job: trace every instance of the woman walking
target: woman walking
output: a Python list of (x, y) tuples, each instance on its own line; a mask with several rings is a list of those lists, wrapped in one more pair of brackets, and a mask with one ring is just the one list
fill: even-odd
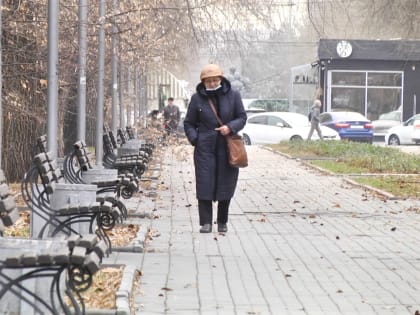
[[(213, 211), (213, 201), (217, 202), (217, 216), (218, 232), (227, 232), (229, 206), (237, 184), (239, 169), (229, 166), (225, 136), (231, 134), (235, 134), (245, 126), (247, 117), (241, 98), (240, 93), (232, 89), (229, 81), (223, 75), (222, 69), (217, 64), (208, 64), (202, 70), (200, 76), (201, 81), (196, 88), (196, 92), (191, 99), (184, 122), (184, 130), (189, 141), (194, 147), (194, 160), (196, 183), (196, 194), (198, 201), (200, 233), (212, 233)], [(221, 127), (209, 103), (213, 103), (217, 113), (223, 123)]]

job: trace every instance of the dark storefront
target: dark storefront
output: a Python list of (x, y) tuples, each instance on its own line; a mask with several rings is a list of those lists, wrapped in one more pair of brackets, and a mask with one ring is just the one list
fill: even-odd
[(318, 48), (318, 58), (320, 95), (325, 111), (336, 110), (348, 110), (360, 112), (370, 119), (375, 120), (381, 114), (396, 110), (403, 110), (403, 121), (420, 111), (420, 104), (417, 106), (417, 94), (420, 98), (420, 41), (384, 40), (347, 40), (321, 39)]

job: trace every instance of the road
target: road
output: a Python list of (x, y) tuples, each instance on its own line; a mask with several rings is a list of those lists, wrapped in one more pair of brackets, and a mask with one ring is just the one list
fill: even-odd
[[(398, 146), (392, 146), (399, 149), (403, 152), (415, 154), (420, 154), (420, 146), (418, 145), (402, 145)], [(377, 145), (381, 146), (385, 146), (385, 144), (383, 139), (375, 139), (374, 144)]]

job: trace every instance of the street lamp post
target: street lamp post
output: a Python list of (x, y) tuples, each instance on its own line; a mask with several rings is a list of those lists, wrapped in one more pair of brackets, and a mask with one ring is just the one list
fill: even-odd
[(103, 141), (102, 137), (104, 122), (104, 81), (105, 59), (105, 32), (104, 28), (105, 18), (105, 13), (106, 7), (105, 0), (100, 0), (99, 9), (99, 20), (100, 26), (98, 44), (99, 42), (98, 53), (98, 75), (97, 94), (98, 92), (97, 101), (97, 111), (96, 134), (96, 166), (102, 166), (103, 158)]
[(48, 96), (47, 100), (48, 108), (47, 135), (48, 142), (47, 144), (48, 150), (52, 153), (54, 157), (57, 157), (57, 151), (58, 111), (58, 41), (59, 27), (58, 22), (59, 18), (59, 0), (49, 0), (48, 3), (48, 82)]

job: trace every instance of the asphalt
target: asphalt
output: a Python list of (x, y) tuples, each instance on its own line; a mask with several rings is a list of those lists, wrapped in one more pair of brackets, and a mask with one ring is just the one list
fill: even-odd
[[(414, 314), (420, 307), (420, 200), (391, 198), (374, 191), (353, 184), (342, 177), (328, 174), (308, 166), (305, 162), (287, 157), (256, 146), (248, 146), (249, 167), (241, 170), (236, 193), (232, 201), (227, 233), (199, 234), (199, 227), (191, 147), (187, 145), (165, 147), (160, 159), (155, 160), (152, 188), (144, 191), (128, 203), (134, 221), (142, 226), (136, 242), (140, 250), (114, 252), (104, 263), (126, 265), (126, 272), (119, 295), (117, 314), (129, 313), (128, 302), (132, 300), (134, 307), (132, 314), (220, 315), (337, 314)], [(137, 272), (142, 275), (137, 282), (135, 276)]]

